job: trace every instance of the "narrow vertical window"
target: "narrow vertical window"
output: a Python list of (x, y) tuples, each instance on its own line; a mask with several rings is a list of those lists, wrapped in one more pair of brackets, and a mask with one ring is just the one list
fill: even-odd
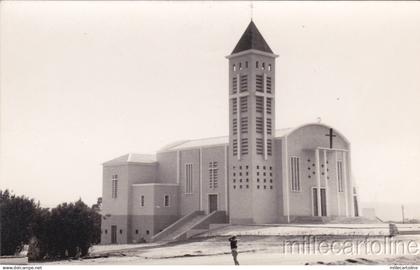
[(266, 127), (267, 125), (267, 133), (268, 135), (272, 135), (272, 120), (271, 118), (267, 118), (266, 120), (267, 124)]
[(248, 97), (246, 96), (244, 97), (240, 97), (240, 112), (243, 113), (247, 112), (248, 110)]
[(140, 200), (140, 206), (143, 207), (144, 207), (145, 203), (145, 199), (144, 195), (141, 195)]
[(238, 155), (238, 143), (237, 139), (233, 139), (233, 155), (236, 156)]
[(241, 120), (241, 133), (244, 134), (248, 133), (248, 117), (242, 117)]
[(235, 94), (237, 93), (238, 85), (237, 77), (236, 76), (232, 78), (232, 93)]
[(209, 170), (208, 168), (209, 174), (209, 187), (210, 189), (217, 188), (218, 186), (218, 171), (217, 162), (215, 161), (211, 162), (209, 162)]
[(266, 103), (266, 108), (267, 114), (271, 114), (272, 112), (272, 100), (271, 98), (267, 98), (266, 102), (267, 104)]
[(268, 66), (268, 71), (271, 71), (272, 69), (272, 65), (270, 63)]
[(246, 155), (248, 154), (248, 138), (241, 138), (241, 154)]
[(264, 133), (263, 132), (263, 118), (261, 117), (256, 117), (256, 132), (260, 134)]
[(193, 167), (191, 163), (187, 163), (186, 165), (185, 163), (185, 179), (186, 177), (185, 192), (187, 194), (192, 194), (193, 188)]
[(291, 184), (292, 191), (299, 191), (301, 190), (300, 183), (300, 174), (299, 157), (291, 157), (290, 168), (291, 168), (290, 173), (291, 171), (291, 178), (292, 186)]
[(259, 92), (263, 92), (263, 76), (261, 75), (256, 75), (256, 91)]
[(232, 131), (233, 135), (237, 135), (237, 127), (238, 129), (237, 123), (237, 119), (235, 118), (233, 119), (232, 120)]
[(241, 75), (240, 78), (240, 92), (246, 92), (248, 89), (248, 76), (246, 75)]
[(267, 93), (272, 93), (272, 88), (271, 77), (267, 76), (266, 79), (266, 89)]
[(245, 64), (245, 68), (248, 68), (248, 61), (246, 61)]
[[(257, 155), (262, 155), (264, 154), (263, 139), (261, 138), (256, 138), (256, 149)], [(257, 175), (259, 174), (258, 172)]]
[(170, 199), (169, 195), (164, 195), (164, 207), (169, 207), (170, 205)]
[(240, 61), (239, 66), (239, 70), (242, 70), (242, 63)]
[(112, 175), (112, 198), (117, 198), (118, 190), (118, 175)]
[(265, 70), (265, 62), (263, 62), (262, 65), (262, 70)]
[(233, 64), (233, 71), (236, 71), (236, 66), (237, 65)]
[(267, 154), (268, 156), (272, 156), (272, 141), (273, 140), (269, 139), (267, 141)]
[(263, 107), (264, 107), (263, 105), (264, 101), (262, 96), (256, 96), (256, 112), (261, 113), (263, 112)]
[(339, 192), (343, 192), (344, 191), (343, 176), (343, 170), (342, 161), (337, 161), (337, 174), (338, 186), (338, 190)]
[(259, 63), (260, 62), (256, 61), (256, 69), (260, 68), (259, 67)]

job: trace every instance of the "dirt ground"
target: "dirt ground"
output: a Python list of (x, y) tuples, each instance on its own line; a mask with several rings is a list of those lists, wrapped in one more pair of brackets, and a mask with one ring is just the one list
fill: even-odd
[[(239, 262), (244, 265), (289, 265), (322, 264), (401, 264), (405, 265), (420, 264), (420, 235), (410, 235), (398, 236), (391, 239), (386, 239), (382, 236), (332, 236), (316, 236), (316, 239), (305, 238), (305, 236), (240, 236), (239, 243)], [(85, 259), (49, 262), (48, 264), (75, 264), (88, 265), (92, 264), (107, 265), (141, 265), (145, 264), (164, 265), (231, 265), (233, 262), (227, 238), (219, 236), (199, 238), (183, 242), (128, 245), (101, 245), (93, 247), (91, 255)], [(345, 244), (355, 247), (358, 243), (361, 249), (339, 253), (339, 248), (334, 252), (334, 245), (342, 248)], [(379, 246), (392, 246), (391, 240), (400, 245), (393, 252), (385, 249), (379, 250)], [(330, 248), (319, 249), (319, 245), (329, 246)], [(363, 248), (367, 246), (373, 247), (373, 249)]]

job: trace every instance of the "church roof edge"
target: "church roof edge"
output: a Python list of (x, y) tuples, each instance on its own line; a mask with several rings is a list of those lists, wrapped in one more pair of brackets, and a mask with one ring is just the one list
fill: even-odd
[[(221, 146), (225, 146), (229, 144), (229, 136), (218, 136), (220, 137), (200, 138), (202, 139), (185, 140), (177, 141), (166, 146), (157, 151), (157, 153), (171, 152), (181, 150), (202, 148), (209, 147)], [(111, 166), (129, 164), (153, 164), (157, 163), (156, 155), (130, 153), (111, 160), (103, 163), (103, 166)], [(314, 125), (322, 126), (328, 128), (332, 128), (332, 127), (322, 123), (307, 123), (294, 127), (284, 128), (275, 130), (275, 134), (274, 139), (282, 139), (290, 135), (294, 132), (302, 128), (307, 126)], [(338, 130), (334, 129), (334, 132), (344, 139), (346, 143), (350, 144), (348, 139), (344, 136)]]
[(156, 157), (155, 155), (151, 154), (142, 154), (132, 153), (128, 153), (126, 154), (111, 160), (102, 163), (103, 166), (111, 166), (129, 164), (152, 164), (157, 162)]
[(180, 143), (169, 144), (169, 145), (159, 150), (158, 152), (164, 152), (180, 150), (191, 148), (205, 147), (209, 146), (226, 145), (228, 144), (228, 140), (229, 140), (228, 136), (221, 136), (217, 137), (203, 138), (199, 139), (187, 140), (183, 141)]
[(284, 137), (288, 136), (294, 132), (300, 129), (308, 126), (315, 125), (322, 126), (329, 129), (332, 128), (333, 128), (334, 132), (338, 135), (349, 145), (350, 145), (350, 141), (339, 131), (331, 126), (323, 123), (314, 122), (312, 123), (308, 123), (297, 126), (292, 128), (288, 128), (283, 130), (278, 134), (277, 133), (279, 130), (276, 130), (276, 134), (276, 138)]
[[(221, 137), (204, 138), (200, 139), (188, 140), (175, 143), (173, 147), (164, 147), (157, 152), (166, 152), (204, 147), (208, 147), (224, 145), (229, 145), (229, 136), (219, 136)], [(288, 136), (297, 130), (304, 127), (312, 125), (317, 125), (322, 126), (328, 128), (332, 128), (332, 127), (322, 123), (307, 123), (294, 127), (284, 128), (275, 130), (275, 134), (274, 139), (281, 139)], [(349, 143), (348, 139), (335, 129), (333, 130), (340, 136), (348, 143)]]
[(247, 50), (232, 54), (226, 56), (225, 58), (229, 59), (232, 58), (240, 56), (251, 53), (260, 55), (265, 56), (277, 58), (279, 55), (272, 53), (265, 52), (253, 49), (248, 49), (250, 50)]

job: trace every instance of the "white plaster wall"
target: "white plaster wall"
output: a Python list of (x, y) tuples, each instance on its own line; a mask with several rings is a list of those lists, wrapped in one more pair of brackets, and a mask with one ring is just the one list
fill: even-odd
[[(103, 214), (124, 215), (128, 215), (129, 210), (128, 205), (128, 194), (130, 190), (128, 179), (128, 165), (121, 165), (117, 166), (103, 166), (103, 179), (102, 206), (102, 210)], [(118, 185), (117, 198), (112, 198), (112, 175), (118, 174)]]
[[(225, 189), (225, 146), (216, 146), (214, 147), (203, 148), (203, 157), (202, 155), (203, 163), (203, 197), (201, 198), (203, 206), (205, 212), (208, 213), (209, 208), (209, 204), (208, 200), (209, 194), (218, 194), (218, 210), (226, 210)], [(217, 172), (218, 183), (217, 188), (210, 188), (209, 166), (209, 162), (214, 162), (212, 161), (216, 161), (218, 165), (218, 174)]]
[[(193, 149), (189, 150), (185, 150), (181, 151), (180, 156), (180, 184), (179, 188), (180, 204), (180, 212), (181, 216), (183, 216), (199, 209), (200, 191), (200, 172), (199, 149)], [(185, 169), (185, 164), (190, 163), (193, 165), (193, 190), (192, 194), (186, 194), (185, 191), (186, 182)]]
[[(288, 171), (289, 177), (289, 193), (290, 215), (312, 215), (312, 187), (317, 186), (317, 180), (314, 148), (319, 147), (325, 147), (329, 148), (329, 137), (324, 135), (329, 134), (329, 127), (314, 124), (305, 126), (295, 131), (287, 137), (288, 147), (288, 153), (289, 167)], [(329, 189), (327, 194), (328, 208), (328, 215), (337, 215), (338, 211), (336, 174), (335, 163), (335, 155), (327, 151), (328, 169), (328, 174), (329, 178), (327, 181)], [(291, 156), (296, 156), (300, 157), (300, 176), (301, 192), (296, 192), (292, 191), (291, 179), (290, 160)], [(334, 139), (333, 147), (343, 149), (350, 148), (345, 139), (338, 135)], [(325, 186), (324, 172), (324, 168), (320, 166), (321, 187)], [(324, 163), (323, 151), (320, 149), (320, 164)], [(345, 196), (340, 193), (340, 198)], [(344, 205), (344, 200), (340, 206)]]
[(158, 168), (157, 173), (157, 180), (161, 183), (176, 183), (177, 179), (177, 153), (176, 151), (172, 151), (170, 152), (163, 152), (157, 153)]

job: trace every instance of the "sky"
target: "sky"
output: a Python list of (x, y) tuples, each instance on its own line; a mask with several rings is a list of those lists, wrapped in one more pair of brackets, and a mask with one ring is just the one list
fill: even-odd
[[(102, 191), (102, 174), (101, 163), (127, 153), (154, 153), (166, 144), (179, 140), (228, 135), (228, 62), (225, 56), (229, 55), (250, 21), (251, 13), (250, 2), (183, 2), (45, 1), (1, 1), (0, 10), (0, 189), (10, 189), (41, 201), (42, 206), (52, 207), (62, 202), (74, 201), (80, 198), (89, 204), (95, 203)], [(316, 121), (320, 116), (322, 123), (333, 126), (352, 142), (352, 176), (357, 185), (362, 203), (420, 204), (420, 177), (418, 172), (420, 157), (420, 2), (322, 2), (253, 2), (253, 20), (273, 51), (279, 55), (276, 64), (276, 128), (292, 127)]]

